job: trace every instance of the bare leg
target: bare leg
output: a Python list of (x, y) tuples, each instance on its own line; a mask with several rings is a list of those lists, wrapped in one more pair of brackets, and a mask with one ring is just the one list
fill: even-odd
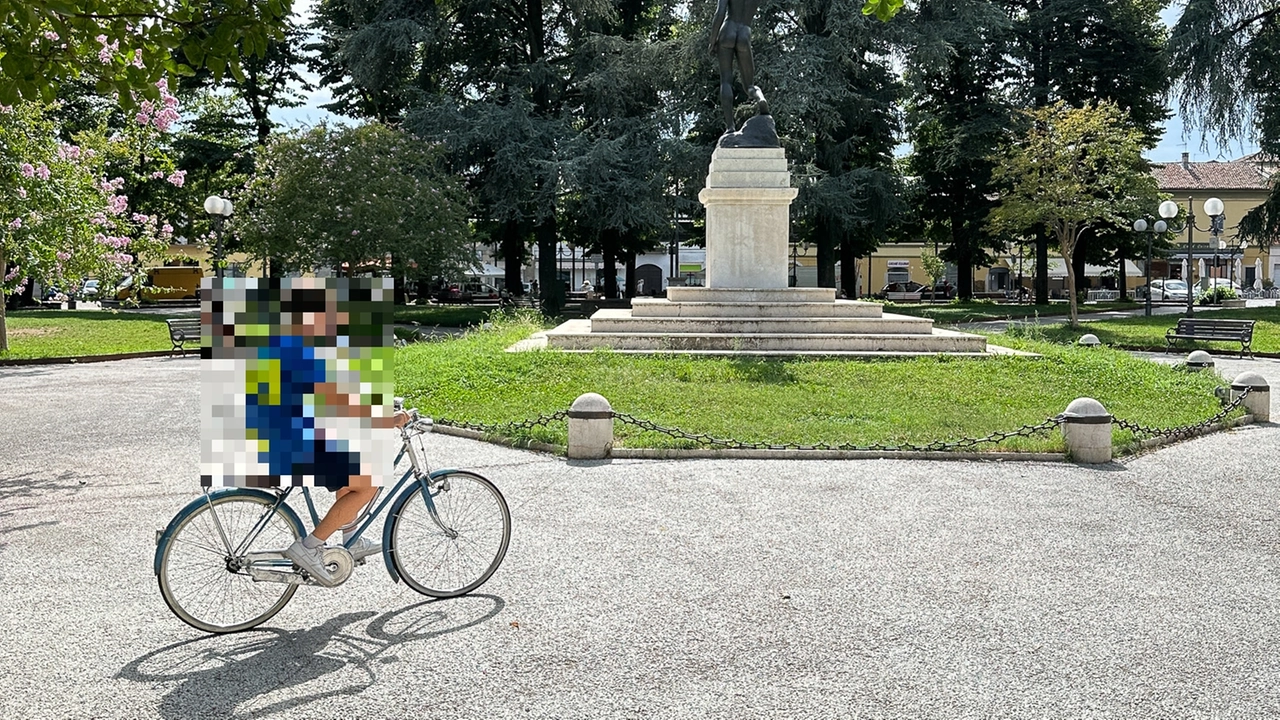
[(753, 53), (749, 41), (744, 41), (740, 39), (737, 45), (737, 58), (740, 72), (745, 89), (751, 101), (757, 103), (757, 113), (768, 114), (768, 109), (762, 92), (754, 82), (754, 66)]
[(733, 99), (732, 68), (734, 53), (734, 48), (721, 45), (718, 49), (718, 56), (720, 68), (720, 100), (725, 119), (726, 132), (734, 132), (736, 128)]
[(348, 524), (358, 516), (360, 509), (370, 502), (376, 494), (376, 488), (369, 485), (370, 479), (366, 477), (351, 477), (352, 485), (337, 491), (337, 498), (334, 504), (316, 527), (313, 533), (317, 538), (324, 539), (328, 538), (342, 526)]

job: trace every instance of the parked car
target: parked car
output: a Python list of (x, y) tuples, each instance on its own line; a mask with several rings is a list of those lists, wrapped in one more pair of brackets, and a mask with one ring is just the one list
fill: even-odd
[(926, 286), (913, 281), (909, 281), (904, 283), (891, 283), (886, 285), (882, 290), (880, 294), (885, 300), (910, 301), (920, 301), (927, 290)]
[(1196, 285), (1197, 294), (1207, 291), (1211, 291), (1217, 288), (1231, 289), (1239, 296), (1242, 292), (1242, 288), (1234, 282), (1226, 278), (1202, 278)]
[(462, 303), (469, 304), (474, 303), (477, 299), (498, 301), (500, 292), (492, 286), (478, 281), (469, 281), (462, 283), (449, 283), (434, 295), (437, 302), (446, 303)]
[(99, 288), (99, 279), (87, 279), (84, 283), (80, 292), (80, 297), (91, 297), (97, 295)]
[[(1175, 279), (1156, 279), (1151, 282), (1150, 290), (1152, 301), (1164, 301), (1185, 302), (1187, 298), (1187, 286), (1184, 281)], [(1139, 297), (1145, 299), (1147, 290), (1145, 286), (1135, 290), (1135, 294)]]

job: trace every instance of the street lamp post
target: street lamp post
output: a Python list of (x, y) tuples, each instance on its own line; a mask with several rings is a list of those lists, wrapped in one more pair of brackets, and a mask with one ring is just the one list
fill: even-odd
[(212, 216), (216, 238), (214, 254), (215, 277), (220, 278), (224, 276), (225, 261), (223, 257), (223, 226), (226, 220), (233, 212), (233, 203), (214, 194), (205, 199), (203, 206), (206, 213)]
[[(1149, 228), (1145, 219), (1139, 219), (1133, 223), (1133, 229), (1137, 232), (1147, 234), (1145, 271), (1146, 287), (1144, 316), (1152, 316), (1151, 268), (1152, 260), (1152, 239), (1153, 235), (1166, 232), (1169, 228), (1166, 220), (1158, 220)], [(1171, 216), (1176, 216), (1177, 212), (1176, 204), (1166, 200), (1168, 204), (1172, 205)], [(1162, 204), (1160, 212), (1163, 217), (1169, 209)]]
[[(1187, 307), (1186, 316), (1191, 317), (1194, 313), (1194, 303), (1195, 297), (1191, 290), (1190, 277), (1194, 266), (1193, 255), (1193, 233), (1196, 228), (1192, 197), (1187, 197), (1188, 216), (1186, 223), (1187, 238), (1186, 251), (1187, 276), (1184, 280), (1188, 288)], [(1221, 200), (1213, 196), (1203, 203), (1204, 212), (1211, 218), (1211, 228), (1198, 228), (1203, 232), (1209, 232), (1213, 233), (1215, 241), (1224, 221), (1224, 206)], [(1176, 218), (1178, 207), (1172, 200), (1167, 200), (1161, 203), (1159, 210), (1161, 217), (1168, 219)], [(1180, 232), (1181, 228), (1169, 228), (1174, 232)]]

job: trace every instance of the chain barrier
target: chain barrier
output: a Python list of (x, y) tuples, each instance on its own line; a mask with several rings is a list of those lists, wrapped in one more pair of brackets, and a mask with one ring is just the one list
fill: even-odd
[[(789, 443), (745, 442), (728, 438), (717, 438), (707, 433), (692, 433), (640, 419), (628, 414), (615, 412), (613, 417), (619, 422), (693, 444), (698, 447), (740, 450), (782, 450), (892, 452), (955, 452), (968, 451), (983, 445), (995, 445), (1016, 437), (1031, 437), (1057, 428), (1065, 420), (1063, 415), (1049, 417), (1040, 423), (1024, 425), (1011, 431), (996, 431), (985, 436), (919, 444), (906, 441), (894, 444), (878, 443), (859, 445), (852, 443)], [(1184, 426), (1168, 428), (1151, 427), (1113, 417), (1115, 427), (1131, 431), (1138, 436), (1184, 439), (1198, 435), (1223, 420), (1241, 406), (1250, 389), (1246, 388), (1217, 414), (1200, 422)], [(435, 424), (507, 437), (518, 431), (526, 431), (568, 419), (568, 411), (558, 411), (529, 420), (492, 424), (457, 421), (442, 417), (435, 420)]]
[(457, 421), (442, 417), (434, 420), (435, 424), (457, 428), (471, 430), (493, 435), (509, 435), (518, 430), (531, 430), (537, 427), (547, 427), (552, 423), (568, 419), (567, 411), (560, 411), (548, 414), (544, 414), (530, 420), (491, 424)]
[(1201, 434), (1210, 427), (1224, 420), (1227, 416), (1240, 407), (1252, 388), (1246, 387), (1237, 397), (1225, 405), (1219, 413), (1201, 422), (1180, 427), (1166, 428), (1149, 427), (1137, 423), (1115, 418), (1114, 423), (1118, 428), (1131, 431), (1136, 436), (1145, 436), (1153, 438), (1166, 437), (1177, 439), (1184, 439)]
[(1015, 437), (1028, 437), (1057, 427), (1061, 417), (1051, 417), (1037, 424), (1029, 424), (1008, 432), (994, 432), (982, 438), (963, 438), (951, 441), (936, 441), (924, 444), (905, 442), (896, 444), (874, 443), (868, 445), (820, 443), (811, 444), (789, 443), (778, 444), (764, 443), (750, 443), (729, 439), (716, 438), (708, 434), (694, 434), (673, 428), (669, 428), (622, 413), (615, 413), (615, 419), (648, 431), (664, 434), (676, 439), (692, 442), (704, 447), (750, 450), (803, 450), (888, 452), (897, 451), (924, 452), (951, 452), (967, 450), (983, 444), (996, 444)]

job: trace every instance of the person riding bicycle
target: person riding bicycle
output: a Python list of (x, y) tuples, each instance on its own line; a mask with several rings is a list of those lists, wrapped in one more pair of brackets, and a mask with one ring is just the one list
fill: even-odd
[[(282, 303), (281, 325), (290, 328), (259, 353), (259, 359), (278, 361), (278, 379), (269, 386), (246, 394), (246, 428), (268, 444), (260, 456), (267, 462), (271, 476), (313, 475), (316, 485), (336, 492), (336, 501), (310, 535), (294, 542), (283, 554), (316, 579), (326, 582), (333, 579), (323, 560), (323, 546), (327, 538), (356, 519), (360, 511), (377, 493), (371, 475), (361, 474), (359, 453), (350, 452), (315, 426), (314, 407), (332, 408), (342, 417), (368, 417), (374, 429), (400, 428), (410, 420), (402, 410), (391, 417), (371, 417), (372, 406), (355, 402), (333, 382), (326, 381), (325, 361), (314, 351), (348, 319), (329, 304), (324, 289), (294, 289), (290, 299)], [(360, 537), (349, 549), (355, 560), (381, 552), (381, 544)], [(344, 529), (344, 543), (350, 539), (350, 529)]]

